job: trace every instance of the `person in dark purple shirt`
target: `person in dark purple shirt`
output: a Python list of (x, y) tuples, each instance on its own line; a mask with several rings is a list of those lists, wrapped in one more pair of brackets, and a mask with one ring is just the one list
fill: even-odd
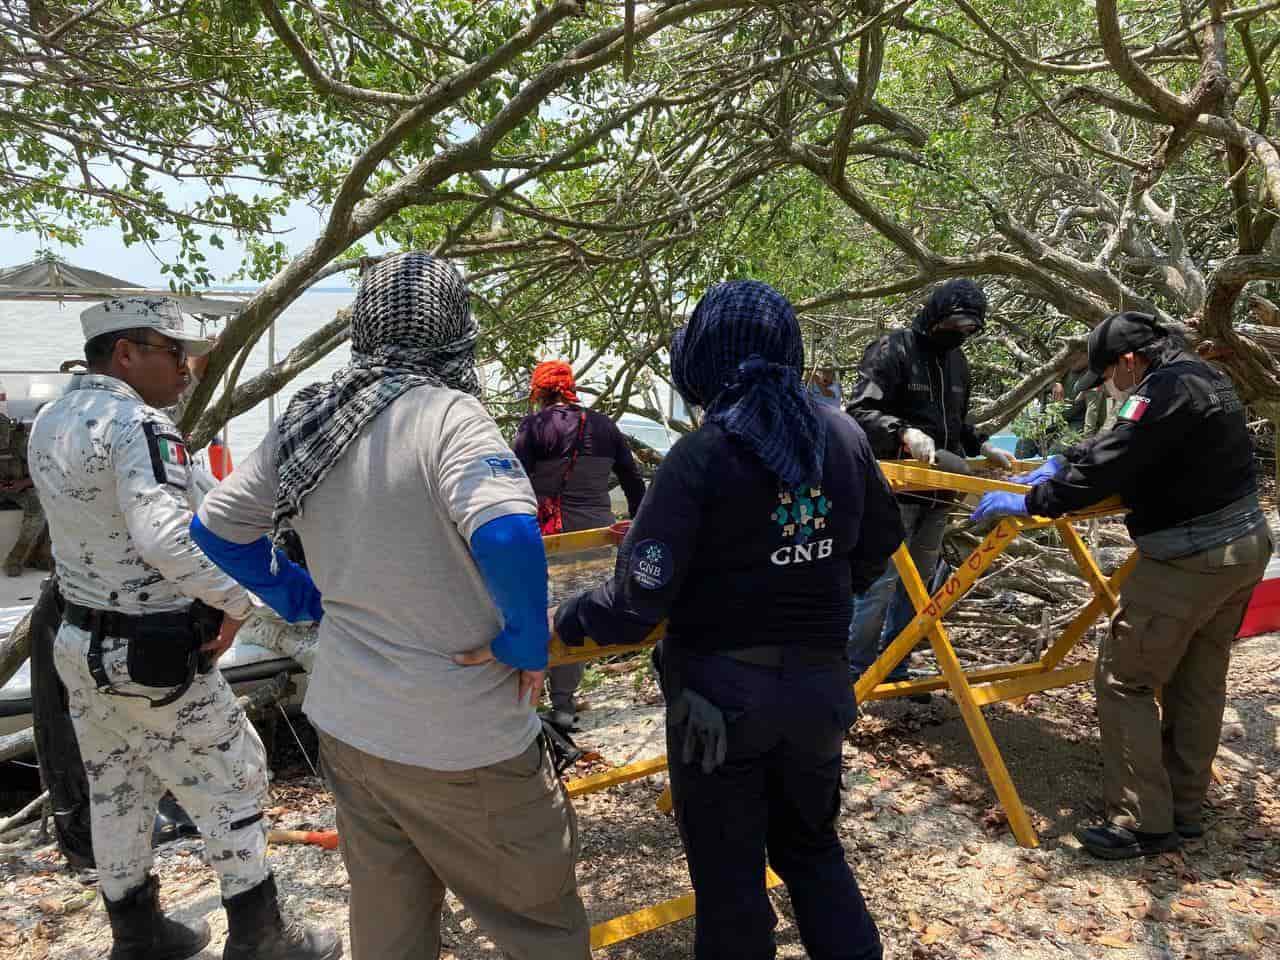
[[(533, 372), (530, 400), (541, 408), (521, 421), (513, 448), (540, 499), (560, 496), (564, 533), (613, 525), (614, 519), (609, 492), (610, 473), (615, 474), (627, 500), (629, 516), (635, 516), (646, 489), (632, 454), (615, 422), (604, 414), (582, 408), (570, 364), (557, 360), (540, 363)], [(583, 664), (552, 667), (547, 676), (552, 710), (547, 720), (560, 727), (571, 728), (577, 716), (574, 693), (582, 680)]]

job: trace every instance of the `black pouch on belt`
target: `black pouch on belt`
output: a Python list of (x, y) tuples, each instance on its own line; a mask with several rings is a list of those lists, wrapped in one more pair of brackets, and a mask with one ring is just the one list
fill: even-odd
[(195, 600), (189, 609), (189, 616), (191, 629), (195, 637), (198, 661), (198, 672), (203, 675), (209, 673), (215, 665), (216, 661), (211, 655), (203, 652), (200, 648), (218, 636), (223, 622), (223, 612), (199, 600)]
[(197, 667), (198, 643), (187, 611), (153, 614), (137, 617), (134, 632), (129, 640), (127, 662), (130, 680), (142, 686), (161, 688), (188, 687)]

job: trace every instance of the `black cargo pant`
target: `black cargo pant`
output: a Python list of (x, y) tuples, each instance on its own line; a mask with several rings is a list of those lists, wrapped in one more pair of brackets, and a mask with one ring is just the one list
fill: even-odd
[(857, 713), (843, 658), (824, 665), (785, 662), (776, 668), (744, 663), (722, 656), (683, 656), (680, 669), (683, 684), (737, 717), (729, 726), (727, 761), (710, 774), (680, 761), (685, 727), (667, 728), (668, 750), (676, 816), (696, 896), (695, 957), (699, 960), (771, 960), (776, 953), (773, 931), (777, 921), (764, 886), (766, 860), (787, 885), (803, 945), (813, 960), (881, 960), (882, 946), (836, 832), (843, 737)]

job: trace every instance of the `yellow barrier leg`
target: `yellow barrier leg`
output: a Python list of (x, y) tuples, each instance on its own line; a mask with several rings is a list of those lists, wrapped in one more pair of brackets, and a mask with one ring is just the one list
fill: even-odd
[(636, 762), (626, 766), (613, 768), (600, 773), (568, 781), (565, 785), (568, 796), (575, 797), (597, 792), (619, 784), (641, 779), (661, 772), (667, 769), (667, 757), (663, 756)]
[[(962, 668), (942, 625), (936, 621), (931, 630), (930, 641), (941, 670), (960, 708), (964, 721), (998, 797), (1008, 817), (1012, 831), (1019, 844), (1025, 847), (1038, 847), (1038, 838)], [(913, 565), (906, 573), (904, 584), (913, 601), (920, 607), (930, 598)], [(1006, 518), (996, 528), (1007, 527), (1007, 537), (1012, 537), (1018, 528), (1014, 522)]]
[[(590, 945), (592, 949), (601, 949), (687, 918), (694, 915), (696, 906), (694, 893), (690, 893), (595, 925), (590, 931)], [(783, 881), (768, 867), (765, 876), (765, 889), (774, 889)]]
[(1109, 598), (1118, 597), (1120, 589), (1137, 562), (1139, 553), (1135, 550), (1107, 581), (1108, 593), (1098, 593), (1078, 614), (1044, 655), (1040, 662), (1043, 670), (1051, 670), (1057, 667), (1099, 617), (1105, 613), (1112, 613), (1116, 609), (1115, 602)]
[[(921, 596), (908, 594), (918, 613), (859, 680), (855, 686), (855, 697), (859, 703), (866, 702), (885, 678), (931, 630), (934, 625), (951, 609), (1003, 552), (1017, 535), (1017, 526), (1001, 523), (991, 530), (983, 540), (932, 597), (925, 593), (920, 575), (904, 542), (894, 554), (893, 561), (903, 582), (913, 578), (921, 587)], [(915, 691), (898, 686), (900, 696)]]
[(670, 815), (673, 809), (673, 798), (672, 789), (669, 782), (656, 802), (657, 809), (664, 815)]
[(1098, 566), (1088, 548), (1068, 519), (1059, 519), (1054, 525), (1085, 579), (1090, 585), (1095, 595), (1104, 599), (1108, 609), (1114, 609), (1117, 598), (1110, 581)]
[[(884, 679), (910, 652), (923, 636), (923, 629), (911, 629), (917, 626), (913, 620), (903, 631), (864, 673), (855, 684), (855, 699), (860, 703), (865, 702), (869, 693), (877, 687)], [(914, 571), (914, 564), (905, 542), (899, 545), (892, 558), (900, 577), (904, 576), (904, 570), (908, 567)]]

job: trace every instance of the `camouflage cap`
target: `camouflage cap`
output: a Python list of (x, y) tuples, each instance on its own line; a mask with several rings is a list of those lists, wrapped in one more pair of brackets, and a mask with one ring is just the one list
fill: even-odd
[(173, 298), (153, 296), (134, 296), (106, 300), (82, 312), (81, 323), (86, 342), (102, 334), (137, 328), (149, 328), (185, 345), (187, 354), (195, 358), (211, 351), (214, 341), (184, 329), (184, 320), (177, 302)]

